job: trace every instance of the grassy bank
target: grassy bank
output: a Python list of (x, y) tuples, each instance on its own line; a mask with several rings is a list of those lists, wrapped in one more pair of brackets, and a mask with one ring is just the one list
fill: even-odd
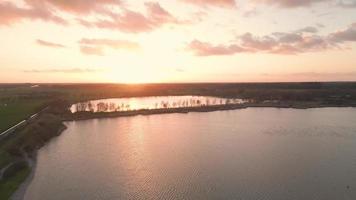
[(39, 117), (29, 121), (27, 125), (15, 131), (15, 133), (8, 136), (1, 141), (0, 152), (1, 155), (0, 160), (0, 168), (3, 172), (0, 178), (0, 199), (8, 199), (11, 195), (25, 179), (29, 174), (30, 170), (30, 159), (32, 159), (38, 149), (45, 145), (47, 141), (56, 136), (58, 136), (65, 127), (62, 122), (62, 119), (58, 116), (50, 112), (40, 113)]
[(12, 176), (11, 177), (0, 181), (0, 199), (5, 200), (10, 198), (12, 194), (16, 191), (18, 187), (26, 178), (30, 173), (31, 169), (29, 167), (25, 167), (27, 168), (22, 169)]
[(10, 154), (3, 149), (0, 149), (0, 169), (4, 167), (13, 161), (14, 159)]

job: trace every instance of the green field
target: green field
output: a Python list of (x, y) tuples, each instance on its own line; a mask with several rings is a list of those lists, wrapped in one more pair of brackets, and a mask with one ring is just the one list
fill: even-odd
[(19, 122), (27, 118), (41, 109), (45, 103), (45, 101), (43, 100), (36, 100), (32, 99), (30, 100), (18, 100), (11, 102), (6, 102), (1, 103), (0, 108), (0, 132), (3, 131)]

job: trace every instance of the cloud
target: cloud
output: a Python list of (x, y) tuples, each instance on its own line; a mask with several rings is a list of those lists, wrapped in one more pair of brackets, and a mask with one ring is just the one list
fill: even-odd
[(101, 39), (90, 39), (84, 38), (78, 42), (83, 45), (103, 46), (109, 47), (115, 49), (121, 49), (136, 50), (140, 48), (140, 46), (138, 43), (125, 40), (119, 40)]
[(315, 27), (311, 26), (307, 26), (307, 27), (297, 30), (296, 32), (301, 33), (317, 33), (318, 31), (319, 30)]
[(269, 5), (274, 5), (279, 7), (288, 8), (302, 7), (309, 6), (316, 3), (331, 1), (329, 0), (251, 0), (252, 2), (257, 3), (261, 3)]
[(130, 51), (138, 50), (140, 49), (140, 45), (138, 43), (126, 40), (121, 40), (101, 39), (92, 39), (84, 38), (79, 41), (79, 43), (81, 46), (80, 48), (82, 53), (90, 55), (104, 55), (104, 49), (106, 48), (117, 49), (132, 50)]
[(103, 56), (104, 54), (103, 49), (102, 47), (94, 46), (90, 46), (82, 45), (80, 46), (80, 50), (83, 54), (92, 55)]
[(240, 42), (242, 47), (249, 49), (254, 52), (261, 52), (281, 54), (294, 54), (308, 52), (318, 51), (326, 49), (330, 46), (328, 44), (322, 37), (315, 35), (306, 35), (299, 33), (300, 34), (294, 33), (272, 33), (274, 34), (258, 37), (260, 36), (255, 36), (250, 33), (247, 33), (239, 37)]
[(22, 72), (29, 73), (90, 73), (102, 71), (102, 70), (93, 69), (85, 68), (71, 68), (69, 69), (54, 69), (36, 70), (37, 69), (29, 70), (25, 70)]
[(188, 44), (187, 49), (198, 56), (209, 56), (230, 55), (238, 53), (251, 52), (256, 52), (279, 54), (296, 54), (310, 52), (316, 52), (331, 49), (342, 48), (342, 44), (349, 42), (356, 42), (356, 23), (350, 24), (350, 26), (343, 30), (334, 32), (324, 36), (316, 35), (317, 29), (313, 27), (307, 27), (291, 32), (276, 32), (268, 35), (258, 36), (248, 33), (238, 36), (236, 41), (231, 43), (225, 44), (214, 45), (210, 43), (194, 40)]
[(61, 44), (50, 42), (39, 39), (35, 41), (37, 42), (37, 44), (48, 47), (57, 48), (64, 48), (67, 47)]
[(213, 45), (209, 43), (205, 42), (202, 42), (198, 40), (194, 40), (188, 45), (187, 49), (194, 52), (196, 54), (194, 55), (203, 56), (223, 55), (230, 55), (241, 52), (245, 52), (249, 50), (243, 48), (239, 46), (234, 44), (226, 45)]
[(14, 4), (13, 3), (4, 1), (5, 2), (0, 2), (0, 25), (10, 25), (17, 22), (20, 22), (26, 19), (32, 19), (32, 20), (36, 19), (46, 21), (50, 21), (58, 24), (62, 24), (63, 25), (68, 23), (62, 18), (56, 15), (52, 12), (51, 11), (41, 7), (37, 7), (23, 8), (19, 7)]
[(236, 7), (235, 0), (180, 0), (183, 2), (187, 3), (192, 4), (203, 7), (211, 6), (227, 8), (231, 8)]
[(49, 9), (54, 8), (63, 12), (66, 12), (76, 14), (93, 14), (91, 13), (103, 14), (107, 15), (109, 11), (109, 9), (107, 9), (107, 6), (119, 6), (123, 3), (119, 0), (25, 0), (26, 3), (31, 6), (36, 8), (40, 7), (47, 8)]
[[(331, 3), (331, 5), (343, 8), (356, 8), (356, 0), (250, 0), (250, 2), (255, 3), (268, 5), (281, 7), (282, 8), (288, 8), (307, 7), (314, 5), (312, 4), (323, 3), (327, 3), (327, 2)], [(331, 14), (329, 12), (319, 15), (320, 16), (327, 15)]]
[(179, 23), (177, 19), (171, 15), (168, 11), (161, 7), (159, 3), (155, 2), (147, 2), (143, 5), (145, 5), (148, 13), (148, 17), (152, 24), (161, 25), (159, 24), (172, 23)]
[(250, 33), (245, 33), (245, 34), (239, 37), (241, 41), (241, 45), (246, 47), (249, 49), (253, 49), (266, 50), (271, 49), (278, 44), (278, 40), (277, 42), (272, 36), (267, 36), (259, 37), (255, 36)]
[(324, 24), (318, 23), (315, 25), (319, 28), (324, 28), (326, 26)]
[(356, 40), (356, 23), (354, 23), (350, 25), (350, 26), (343, 30), (337, 31), (331, 34), (330, 33), (329, 39), (334, 42), (337, 43), (351, 42), (355, 42)]
[(356, 0), (340, 0), (339, 5), (340, 6), (344, 8), (356, 8)]
[(189, 23), (186, 21), (180, 21), (164, 8), (157, 2), (148, 2), (144, 3), (145, 13), (127, 9), (124, 3), (120, 0), (73, 0), (69, 1), (59, 0), (24, 0), (22, 5), (5, 1), (0, 3), (0, 25), (9, 25), (26, 20), (30, 20), (37, 19), (45, 21), (54, 22), (58, 24), (68, 24), (69, 18), (67, 19), (62, 18), (60, 14), (71, 14), (64, 16), (73, 17), (77, 20), (78, 23), (89, 28), (98, 28), (114, 30), (118, 30), (123, 32), (132, 33), (148, 32), (168, 24), (182, 24)]
[(88, 15), (93, 13), (103, 15), (111, 15), (111, 11), (108, 7), (121, 6), (122, 2), (119, 0), (54, 0), (23, 0), (24, 6), (19, 7), (19, 6), (9, 1), (4, 1), (0, 2), (0, 24), (10, 25), (17, 22), (20, 22), (27, 19), (27, 20), (40, 19), (38, 20), (48, 21), (64, 25), (69, 23), (66, 20), (58, 16), (57, 13), (69, 13), (77, 15)]
[(124, 32), (131, 33), (148, 32), (167, 24), (183, 24), (188, 22), (181, 21), (176, 18), (156, 2), (147, 2), (144, 4), (146, 11), (146, 15), (138, 12), (127, 9), (124, 9), (121, 14), (116, 14), (112, 13), (109, 19), (101, 19), (94, 21), (80, 19), (79, 23), (87, 27), (94, 27), (115, 30), (123, 31)]

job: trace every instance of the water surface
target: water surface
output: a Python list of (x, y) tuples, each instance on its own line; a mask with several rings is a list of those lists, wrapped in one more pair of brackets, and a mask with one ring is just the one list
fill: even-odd
[(80, 121), (67, 123), (68, 129), (38, 152), (38, 161), (34, 177), (25, 194), (25, 199), (31, 200), (96, 199), (231, 199), (288, 200), (316, 199), (331, 200), (356, 199), (356, 108), (327, 108), (302, 110), (265, 108), (250, 108), (241, 110), (200, 113), (154, 115)]

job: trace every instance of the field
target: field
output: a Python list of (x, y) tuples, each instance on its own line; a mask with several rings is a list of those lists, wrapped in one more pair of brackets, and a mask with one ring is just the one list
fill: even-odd
[(41, 108), (42, 108), (46, 101), (42, 100), (35, 100), (31, 99), (29, 100), (18, 100), (11, 102), (3, 103), (0, 107), (0, 118), (1, 122), (0, 131), (3, 131), (9, 127), (10, 127), (18, 122), (22, 121), (22, 120), (27, 118), (32, 114), (39, 110)]
[(39, 85), (23, 84), (0, 84), (0, 132), (4, 130), (26, 118), (45, 107), (55, 100), (62, 100), (71, 103), (93, 99), (120, 97), (172, 95), (203, 95), (225, 97), (230, 97), (252, 99), (258, 102), (275, 100), (274, 101), (301, 103), (319, 102), (328, 105), (351, 105), (356, 102), (356, 82), (331, 82), (329, 83), (221, 83), (217, 84), (211, 83), (187, 84), (138, 84), (134, 85), (118, 84), (43, 84)]

